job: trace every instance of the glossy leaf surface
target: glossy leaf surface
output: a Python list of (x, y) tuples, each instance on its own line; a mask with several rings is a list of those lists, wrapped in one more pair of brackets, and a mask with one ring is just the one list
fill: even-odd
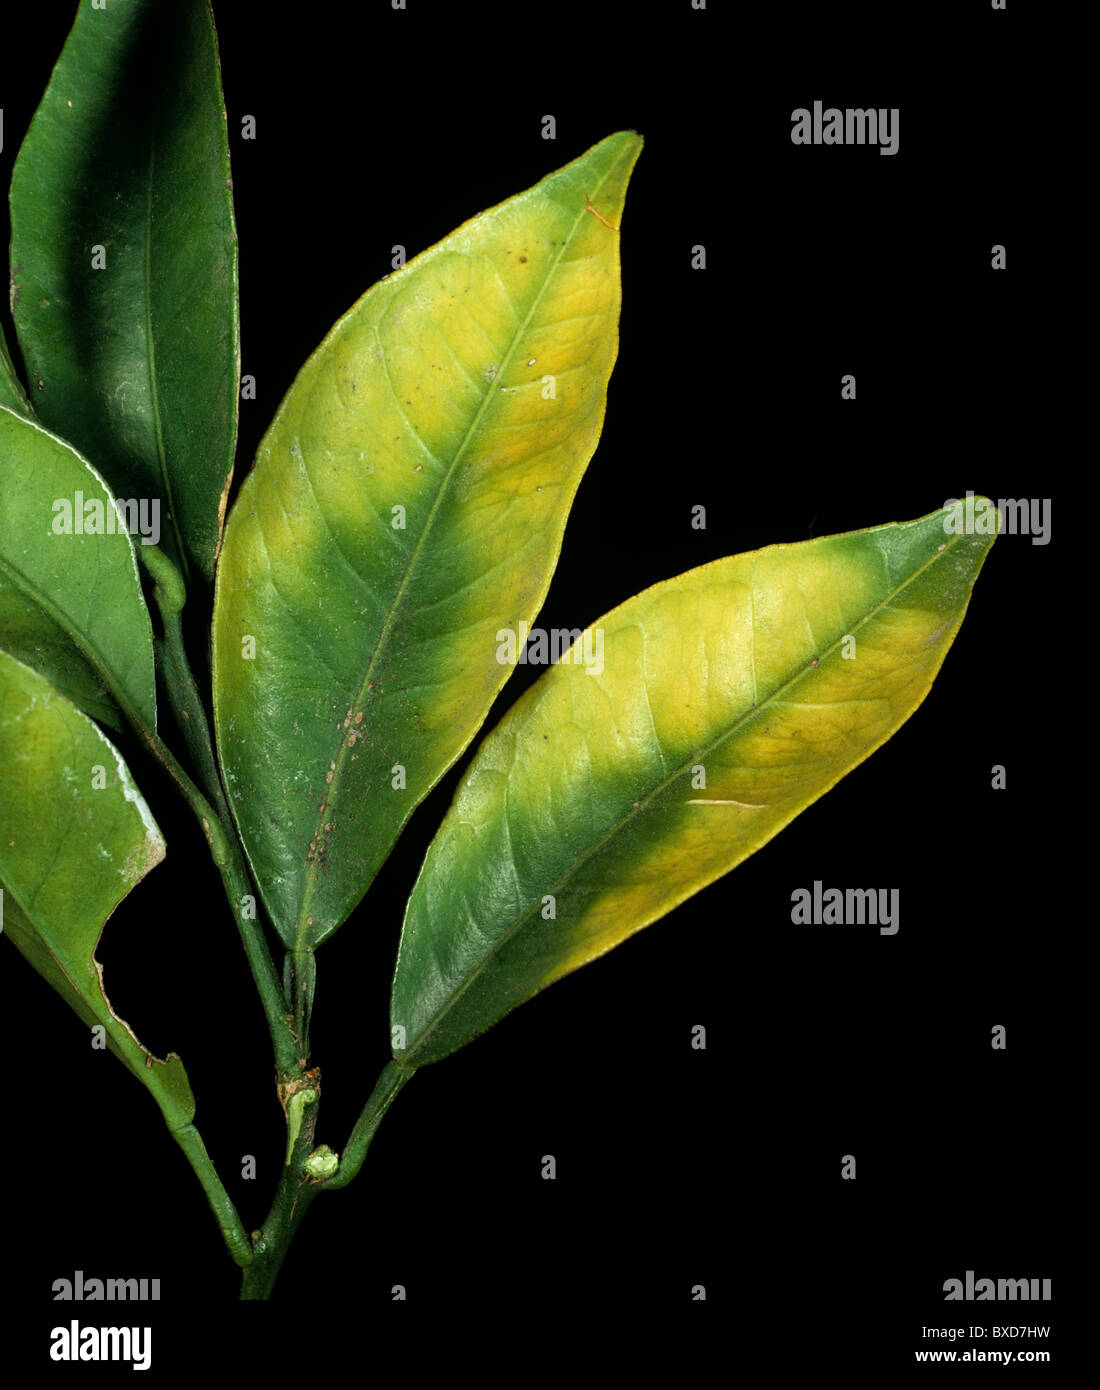
[(159, 500), (163, 548), (210, 578), (213, 573), (234, 453), (238, 405), (239, 349), (236, 240), (231, 199), (226, 125), (214, 28), (208, 0), (116, 0), (100, 9), (83, 3), (15, 164), (11, 193), (13, 314), (37, 416), (91, 458), (120, 497)]
[(122, 704), (128, 703), (146, 728), (157, 727), (151, 622), (141, 590), (132, 543), (104, 480), (73, 448), (30, 419), (0, 407), (0, 645), (60, 684), (86, 711), (113, 723), (107, 691)]
[(890, 737), (924, 699), (957, 631), (993, 535), (948, 533), (952, 513), (938, 512), (919, 521), (768, 548), (714, 562), (646, 590), (599, 620), (587, 634), (591, 664), (556, 664), (518, 701), (480, 748), (428, 853), (408, 904), (393, 991), (392, 1023), (405, 1029), (406, 1048), (394, 1056), (415, 1066), (456, 1050), (546, 985), (604, 953), (743, 861)]
[[(191, 1122), (195, 1104), (183, 1065), (173, 1053), (164, 1062), (153, 1058), (111, 1009), (94, 953), (106, 920), (125, 895), (164, 857), (164, 840), (119, 754), (94, 724), (30, 668), (0, 651), (0, 885), (3, 889), (3, 934), (88, 1025), (102, 1024), (108, 1046), (153, 1094), (173, 1130)], [(7, 988), (13, 985), (11, 957), (4, 964)]]
[(335, 327), (296, 379), (263, 443), (230, 517), (218, 575), (213, 650), (217, 736), (230, 802), (269, 910), (284, 941), (314, 945), (335, 930), (357, 904), (415, 806), (466, 747), (510, 671), (498, 658), (498, 630), (531, 621), (547, 592), (570, 504), (602, 426), (607, 384), (616, 353), (620, 293), (618, 230), (627, 182), (642, 141), (629, 131), (612, 136), (532, 189), (479, 216), (369, 291)]

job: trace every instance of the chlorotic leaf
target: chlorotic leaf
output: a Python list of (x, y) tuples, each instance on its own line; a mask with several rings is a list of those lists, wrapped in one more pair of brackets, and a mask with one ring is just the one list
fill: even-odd
[(414, 808), (468, 744), (511, 669), (500, 657), (500, 631), (532, 620), (548, 590), (570, 504), (600, 432), (617, 343), (620, 223), (627, 182), (642, 140), (630, 131), (612, 136), (533, 188), (475, 218), (372, 289), (341, 319), (296, 379), (267, 435), (231, 513), (217, 579), (213, 649), (217, 738), (230, 804), (273, 921), (284, 941), (311, 948), (336, 929), (357, 904)]
[(769, 548), (716, 561), (646, 590), (603, 617), (516, 704), (481, 746), (429, 851), (408, 903), (392, 994), (392, 1024), (407, 1046), (394, 1056), (415, 1067), (455, 1051), (546, 985), (603, 954), (747, 858), (889, 738), (923, 701), (961, 624), (973, 583), (996, 532), (996, 509), (986, 506), (987, 529), (963, 530), (959, 507), (920, 520)]
[(163, 1061), (153, 1058), (111, 1008), (95, 953), (106, 919), (131, 889), (164, 857), (164, 840), (118, 752), (93, 723), (36, 672), (0, 650), (0, 886), (3, 890), (3, 933), (88, 1026), (102, 1026), (107, 1045), (153, 1094), (173, 1131), (192, 1120), (195, 1102), (181, 1061), (173, 1054)]
[(238, 416), (239, 344), (236, 237), (232, 206), (226, 121), (215, 32), (208, 0), (115, 0), (101, 7), (83, 3), (15, 163), (11, 193), (13, 317), (27, 370), (35, 413), (94, 462), (120, 498), (157, 501), (163, 546), (176, 561), (212, 579), (232, 468)]
[(117, 726), (112, 704), (128, 709), (141, 726), (155, 731), (156, 711), (152, 626), (141, 588), (128, 526), (102, 477), (71, 446), (32, 420), (0, 406), (0, 647), (36, 668), (88, 712)]

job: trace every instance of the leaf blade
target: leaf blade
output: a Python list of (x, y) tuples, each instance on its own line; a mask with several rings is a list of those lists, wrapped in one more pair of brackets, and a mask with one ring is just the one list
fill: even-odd
[(122, 717), (106, 683), (97, 673), (93, 664), (87, 660), (61, 624), (57, 622), (24, 590), (18, 587), (0, 573), (0, 648), (41, 673), (55, 689), (88, 715), (116, 730), (123, 728)]
[[(134, 0), (100, 9), (82, 5), (14, 166), (11, 195), (13, 315), (39, 418), (92, 458), (119, 496), (156, 499), (161, 505), (165, 547), (182, 566), (212, 578), (233, 462), (238, 417), (239, 339), (236, 236), (232, 206), (226, 121), (213, 19), (207, 0)], [(96, 247), (102, 250), (103, 269), (93, 269)]]
[[(213, 648), (216, 728), (230, 804), (274, 922), (284, 940), (314, 946), (339, 926), (359, 900), (414, 807), (466, 747), (509, 673), (497, 658), (497, 630), (532, 619), (548, 588), (570, 503), (598, 438), (617, 341), (619, 296), (618, 221), (641, 138), (628, 131), (609, 138), (529, 191), (479, 216), (369, 291), (335, 327), (301, 372), (265, 438), (231, 515), (217, 581)], [(547, 374), (565, 383), (560, 395), (545, 395)], [(602, 223), (585, 208), (589, 193), (608, 217)], [(257, 660), (241, 659), (248, 637), (257, 641)]]
[[(71, 446), (32, 420), (0, 406), (0, 643), (51, 679), (56, 679), (86, 710), (112, 722), (107, 691), (116, 703), (130, 708), (145, 728), (156, 729), (156, 702), (151, 620), (142, 594), (133, 547), (105, 481)], [(112, 532), (76, 531), (86, 523), (116, 527)]]
[[(102, 1024), (109, 1048), (154, 1095), (172, 1129), (180, 1129), (194, 1118), (194, 1101), (183, 1065), (174, 1053), (163, 1060), (153, 1058), (109, 1005), (95, 951), (107, 918), (127, 893), (164, 857), (164, 840), (118, 752), (92, 722), (29, 667), (0, 650), (0, 884), (4, 891), (4, 932), (27, 961), (59, 993), (86, 1024)], [(96, 788), (97, 767), (104, 768), (103, 786)]]
[(0, 327), (0, 406), (4, 406), (23, 414), (31, 414), (30, 406), (14, 368), (2, 329)]
[[(421, 1066), (455, 1051), (548, 984), (604, 953), (743, 861), (887, 740), (924, 699), (960, 624), (993, 534), (952, 535), (943, 529), (957, 513), (943, 511), (914, 522), (757, 551), (715, 562), (642, 592), (599, 621), (607, 676), (574, 664), (553, 666), (487, 736), (429, 850), (408, 903), (392, 993), (391, 1024), (404, 1030), (403, 1064)], [(856, 660), (845, 658), (844, 638), (855, 638)], [(705, 791), (692, 786), (699, 767), (705, 769)], [(554, 918), (541, 918), (552, 897)]]

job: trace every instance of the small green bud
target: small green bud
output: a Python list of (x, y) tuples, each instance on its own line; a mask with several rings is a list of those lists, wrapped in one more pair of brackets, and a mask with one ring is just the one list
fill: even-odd
[(339, 1165), (339, 1155), (331, 1150), (328, 1145), (321, 1145), (311, 1153), (304, 1163), (304, 1169), (312, 1177), (320, 1179), (329, 1178), (335, 1174)]
[(186, 598), (186, 589), (180, 572), (168, 557), (156, 547), (141, 545), (137, 547), (141, 559), (156, 584), (155, 598), (163, 611), (171, 613), (179, 612), (183, 608)]

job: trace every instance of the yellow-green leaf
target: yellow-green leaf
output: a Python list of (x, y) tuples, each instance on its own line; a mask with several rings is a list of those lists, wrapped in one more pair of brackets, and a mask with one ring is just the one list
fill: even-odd
[(164, 857), (164, 840), (118, 752), (94, 724), (35, 671), (0, 650), (0, 886), (3, 890), (3, 934), (88, 1025), (102, 1025), (106, 1044), (153, 1094), (173, 1131), (188, 1125), (194, 1115), (194, 1101), (183, 1065), (174, 1053), (163, 1061), (153, 1058), (111, 1008), (94, 953), (107, 918), (131, 889)]
[(979, 510), (979, 530), (963, 533), (961, 507), (910, 522), (756, 551), (711, 563), (648, 589), (603, 617), (521, 698), (484, 742), (430, 848), (407, 907), (392, 998), (396, 1058), (412, 1066), (435, 1061), (465, 1044), (546, 985), (608, 951), (747, 858), (890, 737), (924, 699), (962, 621), (974, 581), (996, 532), (996, 510)]
[(617, 343), (620, 223), (627, 182), (642, 140), (630, 131), (610, 137), (535, 187), (470, 221), (367, 293), (334, 329), (297, 378), (266, 437), (230, 516), (218, 572), (213, 643), (217, 739), (232, 809), (273, 921), (285, 942), (311, 947), (335, 930), (357, 904), (415, 806), (466, 747), (510, 671), (499, 659), (498, 630), (532, 620), (548, 589), (568, 510), (599, 433)]

